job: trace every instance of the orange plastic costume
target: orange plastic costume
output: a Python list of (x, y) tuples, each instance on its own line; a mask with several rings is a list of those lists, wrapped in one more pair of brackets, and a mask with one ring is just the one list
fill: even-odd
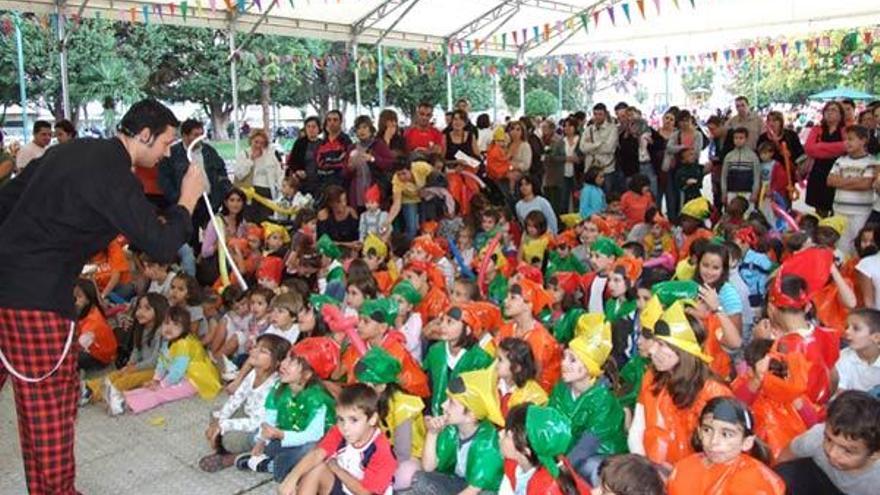
[(109, 364), (115, 359), (117, 351), (117, 342), (116, 337), (112, 329), (97, 307), (93, 307), (86, 316), (78, 321), (76, 330), (77, 338), (86, 333), (90, 333), (94, 335), (93, 341), (86, 352), (94, 358), (102, 363)]
[(474, 175), (457, 171), (452, 171), (447, 174), (448, 187), (450, 193), (458, 205), (460, 215), (466, 217), (470, 212), (470, 206), (472, 198), (481, 191), (480, 183)]
[(808, 373), (807, 396), (814, 404), (823, 405), (830, 399), (830, 374), (839, 356), (840, 339), (835, 331), (821, 327), (815, 327), (806, 335), (796, 332), (791, 332), (778, 339), (775, 347), (780, 353), (799, 352), (810, 362)]
[[(405, 336), (398, 331), (390, 330), (384, 335), (381, 347), (401, 363), (402, 369), (398, 378), (400, 386), (407, 393), (425, 398), (431, 394), (427, 376), (418, 363), (407, 351), (405, 345)], [(349, 346), (342, 355), (342, 365), (347, 374), (348, 384), (356, 383), (355, 366), (360, 358), (354, 346)]]
[(727, 379), (731, 376), (731, 361), (729, 355), (723, 348), (720, 341), (722, 333), (722, 328), (718, 316), (714, 314), (710, 314), (703, 322), (706, 329), (706, 339), (703, 346), (703, 351), (714, 359), (709, 365), (710, 369), (718, 376)]
[(784, 495), (786, 490), (784, 481), (768, 467), (756, 459), (746, 454), (741, 454), (731, 462), (723, 464), (710, 464), (703, 453), (690, 455), (677, 463), (667, 483), (668, 495)]
[(691, 442), (691, 436), (698, 423), (700, 413), (707, 402), (717, 396), (732, 396), (730, 389), (720, 382), (711, 379), (707, 380), (691, 406), (686, 409), (676, 407), (669, 392), (664, 388), (657, 395), (653, 394), (654, 373), (650, 369), (644, 376), (637, 402), (645, 408), (645, 429), (643, 442), (647, 458), (656, 463), (674, 463), (693, 453)]
[(735, 379), (731, 386), (736, 396), (750, 407), (755, 419), (755, 434), (770, 448), (774, 462), (785, 447), (797, 436), (806, 431), (807, 425), (792, 403), (799, 398), (808, 403), (805, 393), (807, 386), (809, 364), (804, 356), (796, 351), (783, 356), (775, 352), (774, 357), (784, 360), (788, 365), (787, 377), (783, 379), (771, 373), (765, 373), (756, 396), (747, 387), (752, 374), (741, 375)]
[(679, 259), (682, 259), (690, 256), (690, 248), (694, 241), (698, 239), (712, 239), (713, 235), (712, 232), (704, 228), (699, 228), (691, 234), (684, 237), (682, 245), (680, 249), (678, 249)]
[(91, 263), (97, 265), (97, 270), (94, 275), (94, 279), (99, 291), (103, 291), (107, 286), (113, 273), (116, 272), (120, 273), (120, 277), (118, 281), (120, 285), (129, 283), (131, 279), (129, 263), (124, 251), (124, 246), (127, 242), (125, 238), (120, 235), (113, 239), (109, 244), (106, 249), (99, 252), (92, 257)]
[[(835, 331), (841, 337), (846, 327), (846, 321), (849, 311), (839, 300), (839, 289), (835, 283), (828, 283), (818, 291), (811, 298), (815, 308), (817, 319), (825, 326)], [(856, 276), (855, 267), (860, 259), (855, 257), (848, 260), (840, 269), (841, 275), (847, 285), (857, 294), (857, 307), (864, 307), (864, 301), (856, 283)]]
[(487, 149), (486, 162), (487, 166), (486, 171), (489, 178), (495, 181), (505, 179), (507, 174), (511, 169), (511, 164), (503, 147), (493, 142)]
[(533, 352), (538, 370), (537, 382), (549, 394), (555, 384), (561, 375), (562, 348), (545, 327), (536, 321), (532, 329), (525, 332), (518, 332), (513, 322), (506, 323), (501, 326), (495, 339), (496, 346), (506, 337), (517, 337), (526, 341)]

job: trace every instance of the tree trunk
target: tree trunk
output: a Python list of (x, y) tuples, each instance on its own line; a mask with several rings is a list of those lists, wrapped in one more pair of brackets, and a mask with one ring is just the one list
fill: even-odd
[(213, 138), (215, 140), (225, 140), (229, 139), (227, 128), (229, 123), (232, 110), (228, 107), (224, 106), (222, 102), (216, 101), (212, 101), (205, 105), (206, 112), (211, 120), (214, 133)]
[(271, 92), (271, 82), (265, 79), (261, 81), (260, 96), (260, 102), (262, 111), (263, 129), (272, 136), (271, 127), (272, 129), (270, 118)]

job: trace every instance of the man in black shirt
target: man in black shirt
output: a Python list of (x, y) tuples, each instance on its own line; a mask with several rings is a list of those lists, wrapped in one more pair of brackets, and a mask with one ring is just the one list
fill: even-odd
[(73, 328), (78, 316), (74, 310), (73, 287), (87, 260), (121, 232), (134, 245), (157, 260), (170, 262), (191, 233), (191, 214), (205, 186), (201, 171), (191, 166), (182, 179), (179, 202), (167, 210), (161, 222), (132, 171), (134, 166), (151, 167), (168, 154), (179, 124), (170, 110), (153, 99), (136, 103), (122, 119), (116, 139), (80, 139), (49, 149), (44, 156), (31, 163), (24, 172), (0, 189), (0, 358), (0, 388), (10, 373), (13, 377), (21, 443), (29, 493), (75, 495), (74, 427), (79, 386), (76, 366), (78, 349), (71, 347)]

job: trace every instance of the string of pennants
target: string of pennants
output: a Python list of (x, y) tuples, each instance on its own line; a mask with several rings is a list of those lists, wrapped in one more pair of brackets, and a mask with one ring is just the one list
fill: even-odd
[[(631, 24), (637, 10), (642, 20), (646, 20), (648, 16), (646, 12), (646, 0), (634, 0), (621, 2), (594, 9), (591, 14), (583, 13), (553, 23), (549, 23), (493, 34), (489, 37), (450, 40), (449, 45), (450, 52), (464, 54), (487, 49), (491, 46), (497, 49), (506, 50), (508, 46), (520, 47), (532, 40), (537, 41), (548, 41), (553, 35), (583, 29), (587, 32), (600, 28), (600, 19), (607, 17), (608, 21), (603, 21), (601, 25), (617, 26), (618, 20), (626, 19), (627, 24)], [(661, 9), (661, 0), (652, 0), (657, 17), (666, 10)], [(676, 10), (681, 10), (681, 5), (679, 0), (670, 0)], [(689, 0), (690, 6), (696, 10), (696, 0)], [(622, 13), (620, 17), (616, 12)]]

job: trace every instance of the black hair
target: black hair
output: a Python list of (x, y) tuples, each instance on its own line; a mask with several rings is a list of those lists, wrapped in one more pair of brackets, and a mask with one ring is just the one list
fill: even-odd
[(607, 108), (605, 104), (600, 102), (600, 103), (595, 104), (592, 109), (593, 112), (600, 111), (606, 112), (607, 114)]
[(880, 400), (873, 396), (863, 391), (848, 390), (841, 393), (829, 403), (825, 428), (835, 435), (840, 435), (852, 440), (862, 440), (871, 454), (880, 451)]
[(738, 95), (735, 99), (734, 101), (741, 101), (747, 103), (745, 104), (749, 104), (749, 100), (746, 96), (742, 95)]
[(134, 137), (145, 129), (149, 130), (152, 139), (166, 131), (168, 127), (176, 128), (179, 126), (179, 122), (170, 109), (156, 100), (151, 98), (147, 98), (136, 103), (131, 106), (121, 120), (118, 126), (119, 133), (129, 137)]
[(32, 133), (35, 135), (41, 131), (39, 130), (46, 128), (52, 131), (52, 125), (48, 121), (44, 120), (38, 120), (33, 123), (32, 129)]
[(646, 256), (645, 248), (640, 242), (634, 241), (626, 242), (621, 246), (623, 250), (630, 250), (635, 257), (644, 260)]
[(603, 174), (604, 170), (600, 167), (589, 167), (586, 171), (584, 175), (584, 183), (593, 185), (597, 187), (596, 181), (599, 175)]
[(641, 288), (650, 289), (654, 284), (670, 280), (672, 274), (667, 270), (657, 267), (644, 268), (636, 288)]
[(711, 125), (715, 125), (716, 126), (721, 127), (725, 124), (724, 123), (723, 119), (719, 116), (717, 115), (713, 115), (709, 117), (709, 118), (706, 122), (707, 126)]
[(521, 339), (512, 337), (509, 337), (502, 340), (499, 344), (499, 349), (504, 351), (510, 363), (510, 367), (513, 380), (517, 387), (524, 387), (529, 380), (534, 380), (537, 375), (537, 367), (533, 353), (528, 343)]
[(676, 124), (681, 124), (679, 123), (686, 122), (693, 123), (693, 117), (691, 113), (687, 110), (680, 110), (676, 115)]
[(239, 197), (241, 199), (243, 206), (242, 210), (235, 216), (236, 226), (240, 226), (244, 220), (244, 206), (247, 202), (247, 198), (244, 192), (240, 189), (234, 187), (225, 194), (223, 202), (220, 209), (221, 214), (226, 215), (230, 213), (226, 205), (227, 200), (234, 195)]
[(697, 262), (697, 269), (693, 279), (699, 284), (703, 286), (704, 282), (700, 274), (699, 266), (704, 256), (711, 254), (719, 256), (722, 261), (722, 273), (719, 279), (714, 284), (710, 284), (717, 290), (720, 290), (721, 286), (728, 281), (730, 270), (730, 256), (727, 249), (724, 245), (711, 242), (708, 242), (702, 252), (699, 256)]
[(851, 98), (842, 98), (840, 101), (841, 105), (847, 105), (851, 107), (855, 108), (856, 105), (854, 100)]
[(290, 342), (285, 338), (279, 335), (267, 333), (264, 333), (255, 340), (257, 344), (263, 342), (269, 351), (273, 361), (272, 371), (277, 370), (279, 365), (290, 350)]
[(266, 300), (267, 306), (271, 304), (275, 294), (271, 289), (266, 288), (262, 286), (257, 285), (252, 287), (248, 291), (248, 297), (249, 299), (256, 295), (262, 297)]
[(195, 306), (201, 304), (202, 300), (202, 290), (197, 280), (193, 277), (181, 271), (180, 273), (176, 274), (173, 280), (182, 280), (186, 287), (187, 291), (186, 304), (189, 306)]
[(478, 343), (478, 339), (474, 334), (474, 330), (463, 318), (463, 310), (457, 306), (452, 306), (446, 313), (447, 316), (452, 319), (462, 323), (462, 333), (455, 342), (450, 342), (449, 344), (460, 349), (470, 349)]
[[(878, 236), (878, 228), (880, 228), (880, 224), (867, 223), (859, 230), (853, 242), (854, 244), (854, 248), (860, 259), (877, 253), (878, 249), (877, 244), (880, 239)], [(861, 240), (864, 234), (869, 232), (872, 233), (873, 243), (867, 247), (861, 247)]]
[(378, 413), (378, 395), (370, 386), (360, 383), (355, 383), (342, 388), (337, 400), (337, 407), (346, 407), (359, 409), (369, 418)]
[(757, 150), (759, 155), (762, 153), (767, 152), (775, 154), (777, 151), (777, 147), (774, 142), (768, 140), (764, 141), (759, 145)]
[(641, 173), (637, 173), (632, 176), (629, 180), (629, 190), (637, 194), (641, 194), (644, 187), (650, 186), (650, 182), (647, 176)]
[(734, 260), (742, 260), (743, 255), (742, 251), (738, 245), (732, 241), (727, 240), (723, 242), (723, 246), (726, 248), (731, 261)]
[(370, 128), (371, 133), (375, 135), (376, 129), (371, 118), (366, 115), (359, 115), (355, 120), (354, 124), (354, 128), (356, 129), (362, 126), (366, 126)]
[[(529, 408), (532, 404), (527, 402), (516, 406), (510, 409), (505, 420), (505, 429), (512, 437), (516, 450), (526, 457), (531, 465), (537, 468), (543, 466), (535, 452), (530, 446), (526, 430), (526, 420)], [(559, 468), (559, 475), (555, 481), (559, 490), (565, 495), (577, 495), (579, 492), (576, 485), (575, 476), (571, 469), (566, 463), (562, 463)]]
[(614, 110), (617, 111), (623, 109), (627, 109), (630, 107), (629, 106), (626, 102), (622, 101), (620, 101), (614, 106)]
[[(753, 338), (745, 348), (743, 352), (743, 357), (745, 361), (750, 367), (754, 369), (757, 363), (765, 357), (773, 349), (774, 341), (770, 339)], [(768, 369), (771, 374), (783, 379), (787, 378), (788, 374), (788, 366), (785, 361), (771, 358)]]
[(747, 128), (743, 127), (738, 127), (733, 130), (732, 135), (735, 136), (738, 134), (740, 134), (747, 138), (748, 138), (749, 134), (749, 132)]
[(864, 141), (868, 140), (870, 136), (869, 130), (865, 127), (860, 125), (854, 125), (847, 127), (845, 131), (846, 135), (851, 134)]
[(311, 208), (303, 208), (299, 210), (294, 218), (293, 225), (293, 230), (298, 230), (304, 225), (318, 218), (317, 212)]
[[(782, 275), (780, 287), (782, 294), (794, 299), (799, 299), (802, 294), (806, 293), (808, 289), (807, 282), (800, 276), (792, 274)], [(800, 309), (780, 307), (776, 309), (781, 312), (796, 313), (803, 313), (805, 309)]]
[(153, 324), (149, 327), (145, 327), (138, 322), (133, 317), (132, 334), (132, 342), (138, 346), (144, 346), (153, 339), (166, 317), (169, 307), (167, 299), (162, 294), (150, 292), (138, 298), (132, 308), (132, 317), (137, 310), (140, 300), (146, 300), (147, 304), (154, 310), (154, 319)]
[(526, 227), (530, 224), (534, 225), (538, 232), (538, 236), (544, 235), (547, 231), (547, 220), (544, 214), (539, 210), (533, 210), (527, 214), (524, 220), (524, 227)]
[(704, 238), (700, 238), (691, 243), (690, 248), (688, 255), (691, 256), (695, 256), (698, 260), (702, 255), (705, 250), (706, 250), (707, 246), (711, 244), (711, 240)]
[(703, 452), (703, 446), (699, 434), (704, 416), (714, 414), (718, 408), (722, 408), (727, 412), (731, 413), (737, 418), (716, 418), (721, 421), (728, 422), (732, 420), (743, 429), (743, 437), (754, 436), (753, 445), (748, 454), (765, 464), (770, 464), (771, 454), (770, 450), (755, 434), (755, 419), (748, 407), (739, 400), (733, 397), (715, 397), (708, 401), (701, 411), (698, 423), (691, 436), (691, 445), (696, 452)]
[(75, 127), (72, 122), (66, 119), (62, 119), (55, 122), (55, 130), (60, 129), (75, 138), (77, 135), (77, 131)]
[(183, 121), (180, 126), (180, 132), (182, 135), (186, 135), (190, 134), (193, 130), (200, 129), (205, 129), (203, 124), (200, 120), (190, 118)]
[(185, 308), (170, 306), (166, 315), (166, 320), (178, 325), (183, 329), (180, 335), (168, 342), (167, 342), (169, 346), (181, 339), (184, 338), (191, 333), (191, 319), (189, 311)]
[(78, 315), (78, 319), (85, 318), (93, 308), (97, 308), (100, 313), (104, 316), (104, 311), (101, 305), (100, 300), (95, 282), (91, 280), (82, 278), (78, 278), (75, 284), (75, 287), (82, 291), (85, 296), (87, 303), (80, 311)]
[(487, 129), (490, 127), (491, 123), (489, 115), (485, 113), (483, 113), (477, 116), (476, 123), (476, 127), (479, 129)]

